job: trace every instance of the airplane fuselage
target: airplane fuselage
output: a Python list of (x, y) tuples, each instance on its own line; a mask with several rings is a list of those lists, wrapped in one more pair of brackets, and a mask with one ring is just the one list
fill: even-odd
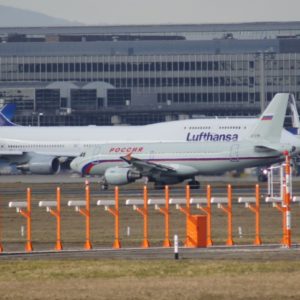
[(91, 157), (88, 152), (86, 157), (82, 156), (72, 161), (72, 168), (83, 174), (99, 175), (103, 175), (108, 168), (119, 167), (128, 167), (128, 163), (123, 161), (120, 156), (130, 153), (136, 158), (163, 165), (177, 170), (176, 176), (189, 177), (192, 175), (222, 173), (229, 170), (238, 169), (254, 166), (264, 165), (277, 162), (282, 158), (281, 154), (277, 151), (256, 151), (252, 143), (242, 142), (214, 142), (198, 143), (176, 142), (154, 143), (137, 143), (112, 143), (100, 146), (94, 150), (98, 152), (98, 155)]
[[(160, 142), (165, 141), (195, 143), (199, 144), (203, 142), (237, 142), (241, 141), (251, 128), (256, 119), (195, 119), (160, 123), (142, 126), (96, 126), (74, 127), (0, 127), (0, 155), (17, 155), (26, 152), (32, 152), (57, 156), (68, 156), (72, 157), (77, 156), (82, 152), (107, 143), (113, 143), (133, 141), (156, 142)], [(283, 143), (288, 140), (292, 140), (294, 144), (299, 142), (293, 135), (283, 129), (282, 134)]]

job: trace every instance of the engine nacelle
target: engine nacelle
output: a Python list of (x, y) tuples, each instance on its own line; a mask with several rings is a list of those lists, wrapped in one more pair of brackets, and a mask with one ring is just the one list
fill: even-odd
[(142, 176), (139, 172), (133, 171), (127, 168), (113, 167), (109, 168), (105, 171), (104, 176), (106, 183), (110, 185), (122, 185), (134, 182), (136, 180), (141, 178)]
[(8, 162), (1, 160), (0, 161), (0, 175), (6, 175), (17, 174), (20, 172), (17, 169), (15, 164), (12, 164)]
[(55, 174), (59, 172), (60, 170), (60, 163), (58, 158), (53, 156), (42, 155), (34, 154), (26, 164), (21, 165), (17, 166), (18, 169), (22, 171), (29, 171), (34, 174)]

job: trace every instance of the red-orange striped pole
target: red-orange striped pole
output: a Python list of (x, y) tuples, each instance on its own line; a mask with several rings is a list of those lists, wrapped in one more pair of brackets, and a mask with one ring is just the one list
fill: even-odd
[(232, 188), (230, 184), (229, 184), (227, 189), (228, 197), (228, 204), (227, 208), (228, 218), (228, 236), (226, 244), (227, 246), (231, 246), (234, 245), (233, 239), (232, 226)]
[(119, 237), (119, 188), (117, 185), (115, 188), (115, 207), (113, 213), (113, 214), (115, 217), (115, 240), (113, 246), (113, 248), (117, 249), (121, 248), (121, 245)]
[(80, 209), (79, 212), (85, 216), (86, 220), (86, 241), (84, 247), (87, 251), (88, 250), (92, 249), (92, 245), (90, 239), (90, 189), (89, 185), (87, 185), (85, 186), (86, 198), (86, 205), (85, 209)]
[(26, 246), (25, 248), (27, 252), (31, 252), (33, 249), (31, 239), (31, 189), (29, 188), (27, 188), (27, 213), (26, 211), (27, 218), (26, 216), (27, 222), (27, 239)]
[(187, 228), (188, 221), (190, 217), (190, 186), (188, 185), (186, 185), (186, 206), (185, 210), (186, 218), (186, 239), (184, 244), (187, 248), (190, 245), (188, 235), (188, 226)]
[(143, 191), (144, 205), (143, 209), (144, 227), (144, 236), (142, 246), (144, 248), (148, 248), (150, 245), (148, 239), (148, 190), (146, 185), (145, 184)]
[(169, 237), (169, 186), (166, 185), (165, 188), (165, 208), (160, 211), (164, 214), (165, 218), (165, 237), (163, 245), (163, 247), (171, 247), (171, 243)]
[(206, 210), (207, 214), (207, 246), (212, 246), (213, 244), (211, 233), (211, 186), (209, 185), (207, 185), (207, 206)]
[(57, 239), (55, 249), (59, 251), (60, 251), (63, 249), (61, 239), (61, 192), (60, 187), (57, 187), (56, 193), (57, 201), (56, 215), (57, 223)]

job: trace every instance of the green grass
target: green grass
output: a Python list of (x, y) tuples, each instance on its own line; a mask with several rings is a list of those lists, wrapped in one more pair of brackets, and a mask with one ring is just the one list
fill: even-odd
[(102, 279), (132, 277), (136, 278), (167, 277), (195, 277), (223, 275), (238, 275), (264, 273), (284, 273), (299, 272), (300, 268), (300, 261), (292, 262), (283, 261), (251, 262), (221, 261), (202, 261), (198, 260), (178, 261), (167, 261), (163, 260), (151, 261), (130, 261), (120, 260), (116, 261), (110, 260), (105, 260), (71, 261), (50, 260), (48, 261), (25, 261), (1, 262), (0, 267), (0, 280), (6, 280), (11, 279), (20, 280), (43, 279), (43, 280), (52, 279), (76, 278), (81, 279)]

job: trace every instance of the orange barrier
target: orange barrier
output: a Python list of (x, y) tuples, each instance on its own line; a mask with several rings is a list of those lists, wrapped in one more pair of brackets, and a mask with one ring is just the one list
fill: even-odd
[(213, 244), (211, 232), (211, 186), (209, 185), (207, 185), (207, 191), (206, 195), (207, 201), (207, 205), (208, 206), (204, 207), (198, 203), (197, 208), (204, 212), (207, 216), (207, 246), (212, 246)]
[[(255, 236), (254, 245), (261, 245), (262, 243), (260, 235), (260, 189), (258, 183), (255, 188), (255, 194), (256, 196), (254, 200), (253, 198), (249, 197), (240, 197), (238, 201), (240, 202), (238, 203), (245, 203), (245, 207), (250, 209), (255, 215)], [(255, 206), (249, 202), (254, 202), (255, 199), (255, 205)]]
[[(180, 198), (170, 199), (170, 191), (168, 186), (165, 186), (165, 197), (157, 199), (148, 199), (148, 190), (146, 185), (143, 189), (143, 200), (139, 199), (130, 199), (126, 201), (126, 205), (133, 205), (133, 207), (143, 218), (143, 241), (141, 247), (146, 248), (150, 247), (148, 239), (148, 205), (155, 204), (155, 208), (165, 216), (165, 235), (163, 247), (171, 247), (171, 242), (169, 236), (169, 205), (174, 204), (186, 217), (186, 235), (184, 245), (187, 247), (201, 247), (212, 246), (213, 242), (211, 236), (211, 205), (215, 203), (221, 210), (227, 214), (228, 230), (226, 245), (230, 246), (234, 245), (232, 226), (232, 189), (231, 185), (227, 185), (227, 197), (212, 198), (210, 185), (207, 185), (206, 198), (192, 199), (190, 193), (190, 187), (188, 184), (185, 189), (185, 198)], [(282, 244), (289, 248), (291, 246), (290, 203), (291, 199), (290, 172), (290, 158), (286, 153), (286, 161), (284, 193), (284, 205), (280, 199), (270, 199), (266, 202), (272, 202), (274, 206), (282, 213), (283, 227), (283, 233)], [(92, 245), (90, 239), (90, 187), (86, 183), (85, 190), (85, 201), (69, 201), (68, 206), (75, 206), (75, 210), (85, 217), (86, 221), (86, 238), (84, 246), (85, 249), (92, 249)], [(260, 192), (259, 185), (256, 185), (255, 193), (256, 197), (247, 197), (238, 199), (240, 203), (245, 203), (247, 208), (255, 214), (255, 236), (254, 245), (261, 245), (260, 220)], [(59, 186), (56, 191), (56, 201), (40, 201), (40, 206), (44, 206), (55, 217), (57, 221), (56, 244), (55, 249), (59, 251), (63, 249), (61, 238), (61, 192)], [(28, 252), (33, 251), (31, 236), (31, 189), (27, 188), (27, 202), (10, 202), (8, 207), (15, 207), (20, 214), (27, 219), (27, 234), (25, 250)], [(99, 200), (96, 205), (105, 205), (105, 209), (115, 217), (115, 236), (113, 248), (121, 248), (121, 244), (119, 236), (119, 188), (115, 186), (115, 195), (114, 200)], [(198, 209), (202, 210), (206, 215), (204, 216), (191, 214), (191, 204), (197, 204)], [(3, 249), (1, 243), (1, 227), (0, 229), (0, 253)], [(164, 205), (166, 206), (160, 208), (158, 205)], [(56, 207), (56, 209), (50, 207)]]
[[(9, 202), (9, 207), (17, 208), (16, 209), (17, 213), (19, 213), (24, 217), (26, 218), (27, 224), (27, 237), (26, 242), (25, 249), (27, 252), (31, 252), (33, 250), (31, 238), (31, 189), (29, 188), (27, 188), (27, 201), (25, 202)], [(26, 208), (26, 210), (23, 209)]]
[(255, 213), (256, 218), (255, 218), (256, 220), (255, 225), (256, 223), (255, 229), (256, 227), (255, 234), (255, 239), (254, 244), (257, 245), (261, 245), (262, 243), (260, 235), (260, 188), (258, 184), (256, 186), (256, 204), (254, 208), (250, 203), (249, 208), (249, 209)]
[(284, 246), (286, 246), (286, 239), (287, 235), (286, 230), (287, 225), (286, 224), (286, 209), (285, 204), (286, 194), (286, 190), (284, 186), (283, 191), (283, 199), (273, 199), (269, 197), (266, 197), (266, 202), (272, 202), (273, 207), (275, 208), (281, 213), (282, 217), (282, 235), (281, 244)]
[(27, 188), (27, 211), (20, 209), (19, 213), (26, 218), (27, 222), (27, 239), (25, 249), (28, 252), (34, 251), (33, 250), (31, 238), (31, 189), (29, 188)]
[(166, 185), (165, 188), (165, 207), (162, 208), (158, 206), (158, 204), (155, 205), (155, 207), (158, 211), (164, 215), (165, 219), (165, 236), (163, 244), (163, 247), (171, 247), (171, 242), (169, 236), (169, 202), (170, 198), (169, 193), (169, 186)]
[(186, 228), (187, 226), (187, 247), (207, 247), (207, 216), (205, 215), (190, 215), (187, 221)]
[[(70, 201), (68, 202), (68, 206), (75, 206), (75, 210), (85, 217), (86, 221), (86, 240), (84, 246), (85, 249), (88, 250), (92, 249), (92, 245), (90, 239), (90, 188), (88, 184), (86, 184), (85, 189), (85, 201)], [(81, 207), (85, 205), (85, 209)]]
[(116, 186), (114, 190), (115, 192), (115, 206), (116, 207), (112, 208), (108, 206), (105, 206), (105, 209), (113, 215), (115, 219), (115, 239), (113, 244), (113, 248), (117, 249), (121, 248), (121, 243), (119, 237), (119, 188)]
[(143, 248), (147, 248), (151, 245), (150, 244), (148, 240), (148, 191), (147, 186), (144, 186), (143, 190), (143, 194), (144, 204), (143, 208), (136, 207), (137, 212), (141, 214), (143, 218), (144, 222), (144, 228), (143, 233), (144, 235), (142, 245)]
[(190, 187), (188, 184), (186, 187), (186, 192), (185, 199), (186, 205), (187, 206), (183, 207), (178, 204), (181, 203), (181, 199), (177, 200), (172, 200), (172, 203), (176, 204), (178, 209), (185, 214), (186, 218), (186, 238), (184, 243), (185, 247), (207, 247), (207, 216), (195, 215), (191, 215), (190, 210), (191, 206)]
[[(55, 250), (61, 251), (63, 249), (61, 241), (61, 196), (61, 192), (59, 187), (57, 187), (56, 192), (56, 201), (40, 201), (39, 204), (40, 207), (46, 207), (46, 210), (52, 215), (56, 218), (57, 222), (57, 226), (56, 243)], [(56, 207), (56, 210), (52, 208), (52, 207)]]
[[(275, 207), (280, 213), (281, 211), (282, 217), (282, 233), (283, 231), (282, 235), (281, 244), (284, 245), (285, 245), (285, 234), (286, 236), (285, 231), (286, 226), (285, 223), (286, 219), (285, 218), (285, 208), (281, 205), (277, 203), (273, 203), (273, 207)], [(285, 192), (284, 193), (285, 195)]]
[(183, 207), (178, 205), (177, 207), (180, 211), (186, 215), (186, 238), (184, 244), (186, 247), (193, 246), (189, 244), (191, 243), (190, 242), (188, 236), (188, 227), (187, 225), (189, 221), (190, 215), (190, 186), (188, 185), (186, 185), (186, 190), (185, 188), (186, 193), (186, 197), (185, 195), (186, 201), (186, 207)]
[(88, 250), (92, 249), (92, 245), (90, 241), (90, 189), (89, 185), (87, 185), (85, 186), (86, 198), (86, 209), (80, 208), (79, 211), (86, 219), (86, 241), (84, 247), (84, 248)]
[(60, 187), (57, 187), (56, 193), (57, 201), (57, 206), (56, 210), (54, 210), (50, 209), (50, 213), (54, 216), (56, 217), (57, 223), (57, 239), (55, 249), (59, 251), (63, 249), (61, 239), (61, 191)]
[(227, 190), (227, 206), (223, 206), (225, 205), (217, 201), (215, 202), (218, 203), (218, 208), (222, 209), (227, 215), (228, 223), (228, 235), (226, 243), (227, 246), (231, 246), (235, 244), (234, 243), (232, 235), (232, 189), (231, 185), (228, 185)]

